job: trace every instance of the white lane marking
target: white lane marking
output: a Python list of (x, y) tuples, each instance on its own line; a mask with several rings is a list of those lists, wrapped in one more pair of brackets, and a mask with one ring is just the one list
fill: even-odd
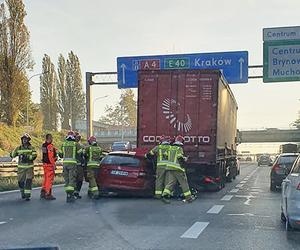
[(244, 184), (248, 181), (242, 181), (239, 183)]
[(182, 236), (181, 234), (181, 238), (190, 238), (195, 239), (199, 237), (199, 236), (203, 231), (209, 224), (209, 222), (195, 222)]
[(252, 193), (249, 195), (235, 195), (235, 197), (240, 198), (246, 198), (246, 202), (245, 200), (244, 205), (248, 205), (249, 206), (252, 199), (253, 198), (254, 198), (256, 197), (252, 195)]
[(245, 213), (243, 214), (227, 214), (230, 216), (244, 216), (255, 217), (266, 218), (270, 218), (271, 216), (260, 215), (256, 215), (251, 213)]
[(244, 186), (244, 184), (239, 184), (235, 186), (237, 187), (235, 188), (240, 188)]
[[(6, 191), (0, 192), (0, 196), (2, 194), (6, 194), (20, 192), (20, 190), (9, 190), (11, 191)], [(56, 184), (58, 185), (53, 185), (53, 187), (62, 187), (65, 185), (63, 184)], [(32, 190), (38, 190), (42, 188), (40, 187), (34, 187), (36, 188), (32, 188)]]
[(230, 201), (233, 197), (233, 195), (226, 195), (220, 200), (223, 201)]
[(233, 189), (229, 192), (232, 193), (236, 193), (240, 190), (238, 189)]
[(248, 181), (250, 179), (248, 178), (244, 178), (244, 181)]
[(0, 225), (8, 223), (5, 221), (0, 221)]
[(221, 213), (219, 212), (223, 209), (224, 205), (215, 205), (206, 212), (209, 214), (216, 214)]

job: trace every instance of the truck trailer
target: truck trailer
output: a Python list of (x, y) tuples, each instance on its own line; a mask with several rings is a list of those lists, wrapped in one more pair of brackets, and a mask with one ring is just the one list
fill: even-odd
[(238, 107), (235, 98), (222, 74), (219, 70), (187, 70), (170, 70), (138, 71), (138, 78), (139, 83), (138, 94), (138, 114), (137, 147), (142, 148), (149, 149), (157, 145), (159, 137), (163, 135), (174, 137), (178, 135), (182, 135), (185, 141), (184, 146), (184, 151), (188, 159), (185, 166), (190, 185), (193, 188), (199, 190), (220, 190), (225, 186), (225, 182), (234, 180), (238, 173), (236, 152), (237, 132), (237, 111)]

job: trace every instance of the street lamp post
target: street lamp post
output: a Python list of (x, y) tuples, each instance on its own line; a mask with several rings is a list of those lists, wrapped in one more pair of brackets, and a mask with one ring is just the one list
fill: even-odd
[[(30, 91), (30, 80), (35, 77), (43, 75), (49, 72), (44, 72), (42, 73), (36, 74), (31, 76), (28, 80), (28, 94)], [(29, 98), (27, 98), (27, 105), (26, 110), (27, 108), (26, 113), (26, 123), (28, 127), (29, 125)]]

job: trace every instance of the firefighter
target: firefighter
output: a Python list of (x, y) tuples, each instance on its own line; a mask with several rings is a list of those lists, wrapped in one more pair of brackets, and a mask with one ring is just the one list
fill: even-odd
[(80, 151), (77, 155), (77, 159), (76, 174), (76, 184), (74, 194), (75, 199), (81, 199), (80, 193), (83, 182), (84, 176), (84, 169), (85, 165), (84, 152), (84, 147), (81, 143), (80, 145), (81, 135), (80, 136), (79, 132), (76, 131), (75, 134), (75, 139), (81, 150)]
[(75, 137), (75, 133), (73, 131), (69, 131), (63, 144), (61, 148), (60, 156), (63, 158), (63, 175), (65, 182), (65, 191), (67, 195), (67, 199), (65, 200), (69, 203), (70, 202), (74, 202), (75, 200), (74, 194), (76, 183), (76, 178), (77, 170), (76, 172), (77, 160), (78, 155), (82, 150), (79, 145), (76, 141)]
[(184, 162), (186, 161), (186, 157), (184, 155), (182, 147), (185, 139), (180, 135), (176, 137), (174, 144), (169, 147), (168, 158), (169, 163), (168, 163), (166, 175), (166, 183), (165, 188), (162, 195), (162, 200), (166, 203), (170, 203), (170, 197), (173, 190), (178, 181), (184, 196), (184, 202), (189, 202), (189, 203), (193, 201), (192, 195), (188, 183), (187, 178), (184, 167)]
[(33, 162), (36, 158), (37, 157), (37, 153), (30, 143), (31, 138), (29, 134), (25, 133), (21, 138), (21, 146), (18, 146), (15, 150), (11, 152), (11, 157), (13, 158), (18, 156), (19, 160), (18, 161), (18, 173), (17, 171), (18, 179), (18, 183), (20, 190), (21, 194), (21, 198), (27, 200), (25, 201), (29, 201), (31, 197), (32, 181), (32, 180), (34, 176), (34, 162)]
[(167, 152), (169, 151), (170, 143), (170, 138), (164, 135), (160, 137), (159, 141), (159, 145), (155, 146), (154, 148), (150, 150), (148, 154), (146, 154), (146, 158), (151, 159), (154, 157), (156, 158), (156, 173), (155, 192), (155, 198), (160, 199), (162, 196), (163, 191), (165, 183), (166, 172), (166, 168), (168, 161), (167, 162), (168, 158)]
[(103, 153), (101, 148), (97, 143), (96, 138), (95, 136), (91, 136), (88, 140), (89, 145), (86, 149), (85, 151), (87, 170), (87, 178), (89, 183), (88, 196), (90, 198), (95, 199), (99, 199), (99, 193), (98, 186), (96, 181), (98, 174), (99, 176), (100, 168), (100, 162), (103, 157)]
[(55, 173), (55, 164), (57, 160), (57, 150), (53, 145), (52, 143), (53, 139), (51, 134), (47, 134), (46, 137), (45, 143), (43, 143), (42, 148), (42, 158), (44, 173), (44, 178), (41, 191), (40, 198), (43, 199), (49, 200), (53, 200), (57, 199), (52, 195), (52, 187), (54, 179)]

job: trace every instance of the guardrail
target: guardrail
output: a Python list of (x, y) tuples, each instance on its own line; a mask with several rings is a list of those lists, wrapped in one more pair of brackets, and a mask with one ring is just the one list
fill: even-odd
[[(10, 163), (0, 163), (0, 178), (3, 177), (12, 177), (17, 176), (17, 163), (12, 162)], [(44, 173), (42, 165), (42, 163), (36, 163), (34, 166), (34, 176), (42, 176)], [(63, 168), (61, 165), (57, 165), (59, 166), (56, 166), (55, 174), (62, 174), (63, 170)]]

